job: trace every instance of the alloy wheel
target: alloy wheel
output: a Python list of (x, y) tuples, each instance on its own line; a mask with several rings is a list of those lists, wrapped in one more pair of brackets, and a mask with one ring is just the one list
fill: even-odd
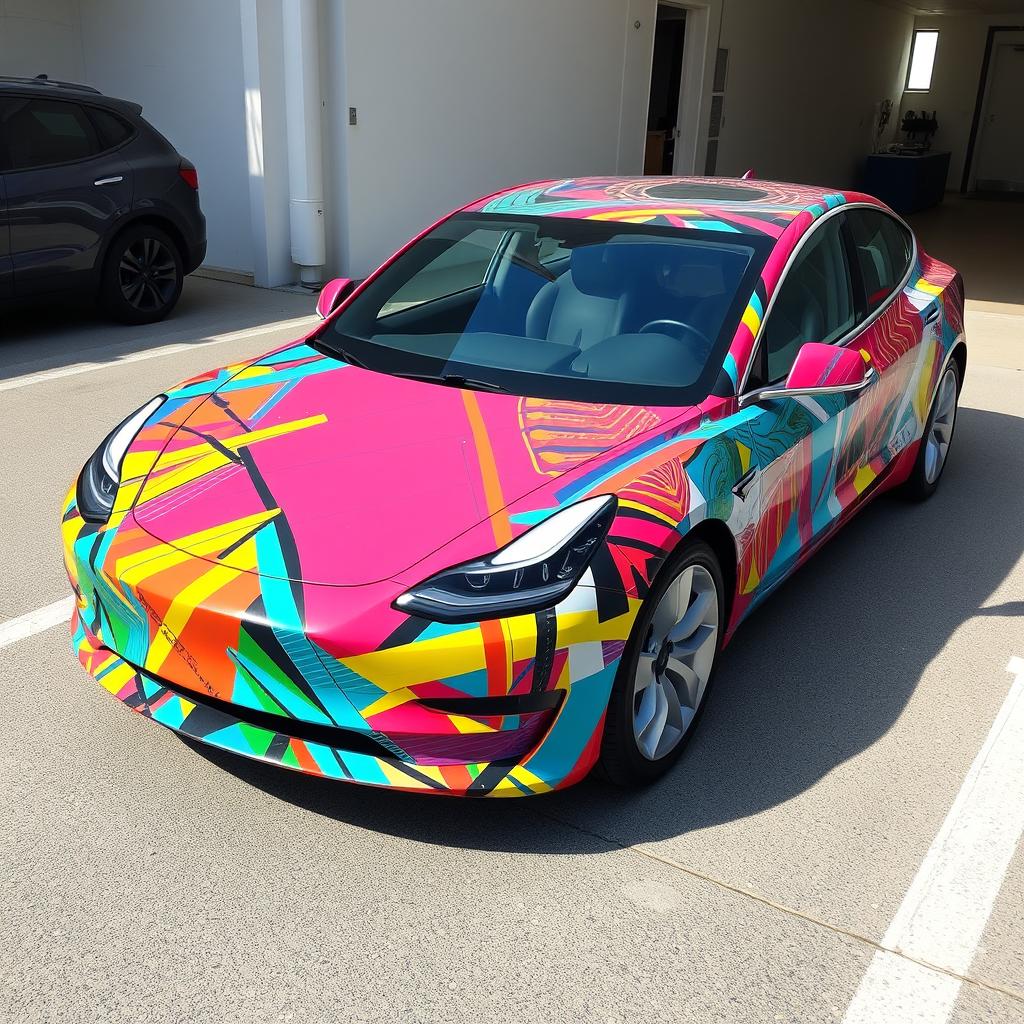
[(122, 255), (118, 270), (118, 279), (123, 296), (132, 307), (140, 311), (150, 312), (160, 309), (172, 300), (177, 287), (177, 266), (173, 255), (161, 240), (150, 237), (143, 237), (132, 243)]
[(717, 649), (719, 626), (719, 598), (714, 579), (703, 566), (697, 564), (686, 567), (667, 588), (656, 609), (635, 672), (633, 700), (633, 731), (639, 751), (647, 760), (656, 761), (664, 757), (680, 743), (697, 713), (710, 677)]
[(932, 484), (938, 479), (945, 463), (955, 424), (956, 410), (957, 384), (956, 375), (952, 369), (947, 369), (940, 384), (931, 421), (925, 443), (925, 453), (924, 470), (927, 483)]

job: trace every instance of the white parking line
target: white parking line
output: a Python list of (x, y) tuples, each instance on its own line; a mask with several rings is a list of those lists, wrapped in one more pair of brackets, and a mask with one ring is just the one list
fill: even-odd
[(195, 343), (181, 342), (147, 350), (129, 353), (123, 356), (103, 361), (86, 361), (29, 374), (0, 381), (0, 391), (12, 390), (51, 380), (67, 377), (117, 365), (151, 359), (250, 337), (255, 338), (263, 335), (295, 328), (309, 327), (316, 322), (316, 316), (305, 316), (254, 328), (235, 331), (210, 337)]
[(984, 744), (971, 766), (957, 797), (924, 860), (868, 968), (844, 1018), (844, 1024), (940, 1024), (948, 1020), (961, 986), (960, 977), (967, 974), (1008, 867), (1024, 828), (1024, 659), (1013, 657), (1006, 669), (1016, 677)]
[(8, 645), (37, 634), (58, 624), (67, 622), (71, 616), (74, 598), (69, 596), (51, 604), (0, 624), (0, 650)]

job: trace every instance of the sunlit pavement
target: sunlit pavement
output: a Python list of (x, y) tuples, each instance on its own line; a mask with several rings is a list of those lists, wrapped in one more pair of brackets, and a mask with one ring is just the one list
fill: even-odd
[[(3, 625), (67, 596), (56, 535), (59, 504), (79, 467), (113, 422), (170, 383), (212, 366), (254, 355), (298, 333), (312, 303), (305, 297), (190, 279), (180, 316), (151, 328), (115, 328), (65, 312), (19, 318), (0, 327), (0, 579), (0, 681), (6, 741), (0, 753), (0, 813), (5, 824), (0, 875), (0, 1020), (23, 1021), (790, 1021), (871, 1020), (879, 969), (888, 995), (911, 994), (904, 1008), (875, 1018), (889, 1021), (1020, 1021), (1024, 1016), (1024, 862), (1011, 792), (1003, 820), (977, 822), (980, 795), (1014, 775), (1011, 659), (1024, 656), (1024, 541), (1021, 473), (1024, 448), (1024, 308), (974, 305), (968, 319), (972, 352), (950, 464), (935, 500), (915, 507), (889, 497), (874, 503), (745, 625), (726, 654), (702, 729), (673, 773), (649, 790), (629, 794), (592, 782), (541, 800), (484, 803), (411, 797), (324, 783), (188, 745), (115, 703), (77, 666), (61, 624), (4, 641)], [(963, 853), (942, 838), (947, 817), (966, 798), (952, 838), (985, 828), (959, 896), (927, 885)], [(899, 929), (920, 892), (927, 936)]]

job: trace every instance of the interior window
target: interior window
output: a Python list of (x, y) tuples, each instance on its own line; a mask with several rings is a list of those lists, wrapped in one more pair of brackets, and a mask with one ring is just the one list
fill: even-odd
[(868, 314), (877, 309), (900, 283), (908, 270), (912, 249), (910, 233), (893, 218), (879, 210), (855, 209), (846, 212), (863, 281)]
[(764, 383), (776, 383), (788, 375), (800, 347), (807, 342), (832, 343), (849, 331), (855, 324), (855, 311), (850, 277), (842, 237), (841, 216), (833, 216), (816, 230), (802, 249), (783, 282), (766, 324), (762, 344), (765, 362)]
[(99, 151), (97, 134), (85, 111), (76, 104), (60, 101), (17, 98), (5, 104), (0, 115), (0, 132), (6, 143), (6, 170), (19, 170), (86, 159)]
[(912, 47), (906, 82), (906, 91), (928, 91), (931, 85), (939, 35), (938, 30), (916, 30), (913, 35)]

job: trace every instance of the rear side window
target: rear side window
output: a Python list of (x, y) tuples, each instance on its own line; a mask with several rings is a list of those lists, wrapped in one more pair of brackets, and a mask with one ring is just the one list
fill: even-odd
[(855, 308), (845, 246), (842, 239), (842, 216), (833, 216), (814, 231), (786, 275), (766, 323), (763, 339), (762, 384), (775, 383), (788, 375), (800, 347), (807, 342), (832, 343), (851, 330), (855, 323)]
[(82, 160), (93, 156), (100, 148), (97, 132), (82, 107), (74, 103), (41, 99), (12, 98), (6, 101), (0, 109), (0, 138), (5, 170), (21, 170)]
[(101, 146), (103, 150), (112, 149), (120, 145), (133, 135), (134, 129), (130, 124), (111, 112), (97, 108), (89, 108), (89, 114), (98, 133)]
[(863, 283), (868, 315), (876, 310), (901, 283), (909, 268), (912, 251), (911, 233), (897, 221), (882, 211), (853, 208), (846, 213)]

